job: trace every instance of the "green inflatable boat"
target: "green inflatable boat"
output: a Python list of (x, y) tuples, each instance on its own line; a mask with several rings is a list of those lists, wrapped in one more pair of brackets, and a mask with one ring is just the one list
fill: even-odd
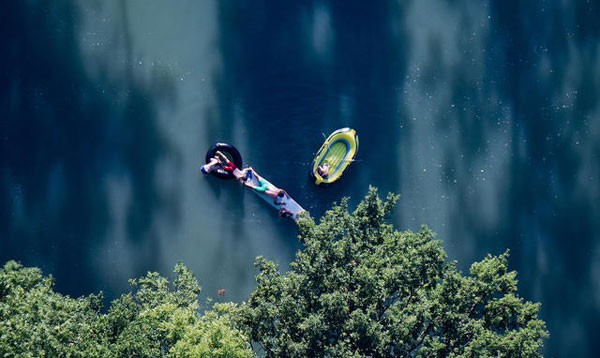
[(315, 156), (312, 166), (311, 175), (317, 185), (325, 185), (330, 184), (340, 179), (344, 171), (352, 162), (357, 154), (359, 143), (358, 136), (355, 130), (350, 128), (342, 128), (333, 132), (325, 141)]

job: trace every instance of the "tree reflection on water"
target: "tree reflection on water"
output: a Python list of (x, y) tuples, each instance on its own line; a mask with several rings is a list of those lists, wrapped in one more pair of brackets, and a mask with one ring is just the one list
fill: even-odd
[[(187, 123), (202, 121), (199, 143), (239, 139), (246, 161), (289, 192), (317, 218), (343, 195), (359, 201), (369, 184), (402, 194), (396, 214), (398, 227), (414, 229), (425, 223), (437, 231), (451, 257), (465, 264), (511, 249), (511, 266), (519, 272), (521, 293), (528, 299), (542, 302), (542, 314), (552, 335), (545, 349), (551, 355), (600, 356), (593, 334), (600, 323), (600, 185), (600, 129), (599, 2), (550, 2), (428, 0), (375, 2), (317, 0), (298, 2), (215, 1), (216, 37), (208, 55), (221, 65), (212, 75), (210, 88), (175, 86), (170, 75), (139, 71), (132, 48), (156, 22), (172, 14), (154, 12), (135, 40), (132, 35), (128, 2), (96, 2), (85, 8), (106, 7), (113, 37), (105, 38), (90, 25), (83, 26), (84, 13), (70, 1), (8, 2), (0, 14), (1, 47), (0, 107), (4, 115), (0, 122), (0, 261), (16, 258), (55, 274), (58, 286), (75, 295), (95, 292), (106, 286), (93, 261), (97, 246), (105, 247), (116, 268), (128, 265), (128, 278), (157, 265), (161, 235), (155, 228), (157, 219), (178, 223), (182, 196), (209, 195), (194, 200), (195, 219), (211, 211), (205, 203), (215, 199), (226, 210), (216, 232), (200, 233), (181, 247), (211, 250), (202, 254), (209, 264), (223, 255), (245, 264), (224, 263), (208, 274), (210, 280), (228, 273), (249, 281), (248, 256), (283, 241), (291, 253), (297, 246), (294, 226), (277, 222), (261, 225), (249, 208), (240, 191), (210, 180), (199, 190), (182, 185), (177, 193), (166, 193), (156, 180), (160, 164), (167, 156), (177, 163), (182, 145), (170, 142), (158, 119), (187, 112), (172, 108), (159, 115), (159, 107), (182, 96), (194, 103), (210, 91), (218, 98), (201, 119), (189, 118)], [(306, 179), (311, 156), (328, 133), (342, 126), (353, 126), (361, 136), (358, 157), (340, 182), (323, 191)], [(168, 43), (194, 59), (207, 53), (190, 49), (190, 41)], [(192, 24), (204, 8), (180, 9)], [(144, 45), (163, 55), (166, 44), (149, 40)], [(195, 253), (180, 253), (174, 244), (169, 255), (199, 258)], [(274, 232), (277, 239), (255, 242), (250, 240)], [(189, 37), (214, 36), (198, 30)], [(119, 236), (123, 242), (105, 243)], [(244, 231), (260, 225), (265, 230)], [(174, 124), (169, 130), (185, 131)], [(88, 41), (84, 52), (79, 41)]]
[[(69, 1), (40, 1), (36, 2), (11, 2), (4, 5), (0, 27), (2, 42), (0, 98), (3, 117), (0, 132), (0, 205), (3, 213), (0, 217), (0, 260), (14, 259), (14, 253), (19, 253), (18, 259), (27, 265), (39, 266), (56, 276), (58, 288), (68, 287), (71, 294), (89, 294), (104, 286), (94, 271), (93, 248), (103, 241), (113, 218), (110, 200), (111, 180), (116, 179), (126, 183), (127, 191), (115, 194), (130, 196), (126, 208), (126, 239), (134, 243), (142, 241), (152, 242), (151, 226), (156, 214), (172, 206), (156, 187), (154, 172), (161, 157), (169, 153), (170, 147), (157, 127), (156, 114), (157, 80), (162, 84), (159, 94), (164, 98), (169, 78), (142, 79), (130, 70), (131, 59), (122, 65), (120, 73), (113, 73), (106, 63), (93, 77), (86, 70), (86, 59), (81, 52), (79, 44), (81, 17), (78, 6)], [(156, 250), (150, 243), (131, 264), (138, 274), (144, 265), (139, 265), (142, 260), (156, 260)], [(113, 50), (127, 53), (127, 41), (116, 41)], [(127, 39), (127, 28), (121, 23), (121, 39)]]
[[(482, 258), (487, 252), (500, 253), (510, 248), (512, 266), (519, 271), (525, 297), (543, 302), (542, 316), (547, 320), (552, 336), (545, 349), (553, 354), (594, 355), (593, 330), (600, 322), (597, 254), (600, 250), (598, 232), (600, 194), (598, 188), (600, 143), (597, 132), (599, 74), (598, 47), (600, 5), (588, 2), (531, 4), (515, 1), (474, 2), (433, 0), (418, 2), (380, 2), (376, 5), (353, 2), (312, 1), (294, 5), (219, 2), (220, 48), (224, 63), (218, 83), (222, 115), (243, 122), (244, 127), (262, 129), (250, 132), (252, 158), (296, 187), (291, 191), (304, 192), (303, 202), (318, 203), (312, 212), (317, 212), (344, 194), (359, 198), (370, 183), (384, 190), (401, 191), (399, 225), (409, 227), (423, 223), (433, 226), (452, 254), (464, 265)], [(306, 168), (285, 159), (274, 165), (269, 153), (275, 138), (281, 153), (293, 158), (305, 158), (306, 148), (318, 148), (321, 132), (347, 125), (356, 126), (361, 137), (360, 168), (352, 174), (352, 183), (344, 182), (326, 192), (314, 190), (291, 179), (303, 175)], [(226, 127), (235, 121), (218, 123)]]

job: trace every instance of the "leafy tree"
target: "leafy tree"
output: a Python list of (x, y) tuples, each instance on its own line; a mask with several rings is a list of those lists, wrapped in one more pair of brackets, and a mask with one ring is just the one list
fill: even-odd
[(106, 318), (111, 329), (111, 348), (116, 356), (127, 356), (150, 357), (166, 356), (171, 348), (183, 335), (188, 326), (192, 326), (198, 319), (197, 311), (199, 307), (197, 298), (200, 291), (200, 287), (192, 273), (180, 263), (175, 266), (176, 278), (171, 289), (168, 279), (155, 272), (149, 273), (144, 277), (138, 279), (130, 280), (134, 292), (122, 296), (113, 302)]
[(3, 357), (31, 357), (54, 356), (91, 357), (105, 357), (108, 352), (105, 339), (105, 328), (98, 320), (98, 313), (102, 306), (101, 297), (92, 295), (76, 299), (53, 292), (53, 278), (43, 276), (41, 270), (34, 268), (26, 268), (13, 261), (8, 261), (0, 271), (0, 352)]
[(433, 238), (433, 233), (424, 226), (418, 233), (397, 231), (385, 221), (399, 197), (390, 194), (384, 202), (378, 197), (376, 189), (370, 188), (369, 193), (353, 213), (349, 213), (347, 198), (327, 212), (318, 225), (308, 216), (299, 221), (299, 239), (305, 246), (285, 274), (281, 274), (275, 264), (263, 258), (256, 259), (259, 270), (257, 277), (258, 286), (241, 310), (240, 316), (252, 339), (271, 357), (333, 356), (337, 357), (436, 356), (462, 356), (475, 357), (498, 356), (537, 357), (544, 340), (548, 335), (544, 322), (537, 318), (540, 304), (525, 301), (517, 295), (516, 273), (507, 271), (507, 254), (492, 256), (472, 265), (468, 277), (458, 271), (454, 262), (448, 262), (441, 243)]
[(272, 262), (258, 257), (258, 286), (246, 304), (239, 308), (232, 304), (218, 304), (200, 316), (198, 300), (200, 286), (191, 271), (181, 264), (176, 265), (173, 283), (155, 272), (131, 281), (133, 290), (113, 302), (105, 315), (101, 311), (101, 295), (93, 295), (75, 299), (53, 292), (53, 278), (43, 276), (39, 269), (24, 267), (12, 260), (0, 270), (0, 353), (6, 357), (66, 356), (73, 357), (163, 357), (253, 357), (249, 339), (257, 342), (267, 356), (374, 356), (538, 356), (544, 339), (548, 336), (544, 322), (538, 319), (539, 304), (525, 301), (517, 295), (516, 273), (507, 271), (508, 254), (490, 256), (472, 265), (468, 277), (458, 271), (454, 262), (448, 262), (440, 242), (433, 239), (433, 233), (426, 228), (417, 233), (397, 231), (385, 221), (398, 197), (390, 194), (384, 202), (378, 197), (375, 189), (371, 188), (368, 195), (353, 213), (349, 213), (347, 199), (327, 212), (318, 225), (307, 216), (299, 221), (299, 238), (305, 246), (286, 274), (281, 274)]
[(136, 292), (122, 296), (113, 303), (106, 317), (111, 331), (111, 352), (115, 356), (158, 357), (164, 356), (185, 357), (252, 357), (252, 351), (247, 338), (242, 332), (234, 327), (231, 317), (237, 313), (235, 305), (216, 305), (202, 316), (198, 314), (198, 297), (200, 287), (192, 272), (182, 264), (177, 264), (175, 268), (176, 277), (171, 288), (168, 280), (157, 273), (149, 273), (144, 277), (130, 281)]
[(230, 303), (228, 304), (216, 304), (211, 311), (207, 312), (204, 316), (185, 332), (184, 336), (177, 342), (170, 352), (175, 357), (206, 357), (217, 358), (221, 357), (240, 358), (249, 358), (254, 356), (253, 352), (250, 348), (247, 338), (243, 332), (233, 326), (234, 320), (237, 314), (237, 307)]
[(234, 304), (217, 305), (203, 315), (198, 314), (198, 297), (200, 287), (192, 272), (180, 263), (175, 268), (176, 277), (172, 284), (165, 278), (156, 273), (149, 273), (145, 276), (131, 281), (133, 292), (125, 294), (113, 302), (106, 314), (101, 313), (101, 297), (92, 295), (76, 299), (54, 292), (52, 277), (44, 277), (38, 268), (26, 268), (11, 260), (0, 271), (0, 354), (4, 357), (66, 357), (247, 357), (252, 356), (252, 351), (245, 334), (233, 326), (233, 317), (238, 313)]

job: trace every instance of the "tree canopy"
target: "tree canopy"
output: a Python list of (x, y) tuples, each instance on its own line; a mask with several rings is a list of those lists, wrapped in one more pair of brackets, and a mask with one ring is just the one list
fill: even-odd
[(172, 283), (157, 273), (149, 273), (145, 276), (131, 281), (132, 291), (113, 301), (107, 313), (102, 313), (101, 296), (95, 295), (75, 299), (53, 292), (53, 278), (43, 276), (38, 268), (26, 268), (11, 260), (0, 271), (0, 351), (3, 357), (152, 357), (252, 357), (253, 353), (245, 333), (233, 326), (233, 316), (238, 308), (233, 304), (216, 304), (204, 314), (199, 313), (198, 296), (201, 288), (191, 271), (181, 264), (175, 266), (176, 277)]
[(449, 262), (441, 244), (425, 226), (417, 234), (409, 231), (399, 232), (385, 222), (399, 196), (389, 194), (384, 202), (378, 197), (376, 189), (371, 188), (366, 197), (351, 214), (346, 199), (326, 213), (318, 225), (308, 216), (299, 221), (299, 240), (306, 246), (297, 255), (288, 272), (281, 274), (275, 264), (261, 257), (256, 260), (259, 271), (257, 278), (258, 286), (242, 309), (241, 317), (251, 337), (269, 357), (296, 357), (319, 356), (343, 357), (436, 356), (520, 356), (537, 357), (544, 340), (548, 335), (544, 322), (536, 317), (541, 305), (525, 301), (517, 295), (516, 273), (507, 270), (508, 253), (488, 257), (472, 265), (468, 277), (458, 271), (455, 262)]
[(53, 278), (43, 276), (41, 270), (34, 268), (26, 268), (13, 261), (8, 261), (0, 271), (0, 351), (4, 357), (81, 356), (99, 356), (106, 353), (103, 343), (104, 336), (104, 328), (97, 319), (102, 304), (100, 296), (91, 296), (74, 299), (53, 292)]
[(200, 286), (192, 272), (180, 262), (175, 267), (175, 277), (172, 281), (154, 272), (130, 281), (132, 290), (115, 299), (104, 313), (101, 295), (72, 298), (53, 291), (53, 278), (44, 276), (38, 268), (27, 268), (11, 260), (0, 269), (0, 353), (5, 357), (67, 356), (72, 357), (251, 357), (256, 354), (271, 357), (366, 357), (419, 356), (470, 357), (537, 357), (548, 334), (544, 322), (538, 318), (540, 304), (526, 301), (518, 295), (516, 273), (508, 270), (508, 252), (473, 263), (467, 276), (458, 270), (456, 263), (448, 260), (441, 244), (425, 226), (417, 233), (409, 231), (399, 232), (386, 221), (399, 197), (391, 194), (383, 201), (372, 187), (365, 199), (350, 213), (347, 198), (326, 213), (318, 224), (307, 215), (299, 220), (299, 239), (304, 245), (286, 272), (281, 273), (276, 264), (262, 257), (257, 258), (257, 288), (241, 306), (231, 303), (218, 303), (201, 313), (199, 301)]

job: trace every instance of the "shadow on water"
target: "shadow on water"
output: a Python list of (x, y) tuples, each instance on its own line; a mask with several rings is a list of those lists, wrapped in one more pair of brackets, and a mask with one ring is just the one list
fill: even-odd
[[(228, 139), (234, 138), (238, 129), (244, 127), (248, 149), (243, 154), (246, 161), (274, 183), (283, 187), (317, 218), (336, 201), (349, 194), (356, 202), (366, 194), (368, 184), (382, 182), (381, 192), (396, 189), (395, 183), (400, 179), (397, 167), (387, 162), (393, 157), (400, 134), (401, 116), (395, 110), (398, 106), (398, 87), (402, 80), (406, 61), (403, 47), (406, 42), (402, 24), (403, 6), (394, 1), (367, 3), (359, 1), (314, 1), (293, 3), (243, 1), (239, 2), (218, 2), (219, 30), (219, 46), (223, 64), (220, 72), (214, 79), (218, 90), (218, 120), (213, 120), (213, 129), (206, 132), (211, 141), (216, 133), (224, 133)], [(326, 189), (318, 188), (309, 181), (308, 172), (313, 156), (329, 133), (338, 128), (353, 126), (361, 136), (358, 160), (345, 175), (354, 179), (340, 182)], [(282, 228), (282, 234), (296, 236), (293, 231)]]
[[(125, 208), (125, 237), (133, 246), (144, 240), (152, 241), (152, 221), (158, 211), (173, 210), (175, 204), (159, 192), (155, 180), (155, 172), (161, 157), (173, 151), (158, 128), (156, 108), (159, 95), (173, 98), (174, 94), (157, 89), (156, 79), (144, 80), (128, 69), (122, 76), (111, 76), (108, 68), (102, 69), (95, 79), (85, 71), (86, 64), (79, 42), (82, 17), (76, 4), (69, 1), (41, 1), (37, 2), (11, 2), (4, 5), (0, 18), (1, 55), (0, 63), (0, 106), (4, 115), (0, 125), (0, 262), (16, 259), (29, 266), (38, 266), (56, 278), (57, 289), (71, 295), (89, 294), (109, 285), (98, 278), (93, 249), (105, 240), (109, 229), (113, 223), (108, 183), (113, 177), (129, 183), (127, 192), (117, 192), (116, 196), (129, 196)], [(133, 265), (137, 274), (149, 270), (144, 264), (157, 260), (157, 246), (150, 244)], [(125, 21), (120, 29), (126, 41), (115, 46), (128, 46), (128, 30)], [(160, 78), (160, 85), (168, 84), (169, 78)], [(106, 288), (105, 293), (108, 298), (115, 293)]]
[[(493, 23), (498, 33), (491, 48), (505, 61), (505, 81), (499, 81), (502, 96), (513, 106), (512, 150), (516, 153), (522, 145), (525, 155), (513, 155), (511, 162), (511, 178), (507, 189), (511, 198), (505, 210), (510, 213), (505, 237), (509, 238), (521, 276), (525, 282), (532, 282), (541, 277), (546, 283), (538, 294), (542, 295), (550, 330), (555, 336), (549, 342), (548, 351), (563, 355), (599, 356), (600, 349), (595, 342), (596, 329), (600, 324), (600, 313), (593, 303), (595, 278), (591, 276), (593, 260), (592, 253), (600, 240), (598, 218), (600, 213), (594, 206), (600, 199), (597, 192), (588, 190), (597, 185), (598, 168), (587, 169), (590, 160), (597, 162), (600, 155), (600, 147), (596, 144), (590, 159), (583, 141), (590, 142), (590, 122), (598, 114), (599, 60), (600, 23), (596, 20), (600, 14), (600, 4), (596, 2), (576, 2), (566, 8), (560, 3), (549, 4), (544, 10), (518, 1), (502, 2), (498, 1), (493, 3), (493, 12), (498, 21)], [(532, 261), (537, 255), (535, 245), (527, 244), (522, 238), (541, 236), (540, 246), (548, 252), (547, 264), (531, 266)], [(547, 65), (550, 70), (543, 74), (540, 67)]]
[[(461, 134), (459, 146), (446, 153), (444, 169), (449, 174), (446, 185), (457, 193), (450, 220), (452, 224), (451, 236), (473, 235), (476, 245), (471, 262), (491, 251), (497, 253), (509, 247), (513, 266), (519, 273), (521, 295), (542, 302), (542, 318), (546, 320), (551, 336), (545, 347), (546, 352), (559, 356), (599, 356), (600, 350), (594, 339), (600, 322), (597, 300), (597, 251), (600, 240), (598, 176), (599, 141), (592, 122), (597, 120), (600, 82), (599, 78), (600, 6), (599, 2), (576, 2), (569, 5), (559, 2), (547, 2), (544, 7), (520, 1), (492, 1), (490, 7), (490, 29), (484, 43), (485, 78), (481, 83), (473, 75), (473, 67), (468, 55), (453, 67), (444, 68), (437, 55), (430, 56), (428, 67), (432, 72), (443, 71), (448, 73), (454, 111), (437, 119), (440, 127), (455, 125)], [(473, 180), (473, 170), (481, 160), (495, 150), (487, 139), (503, 127), (496, 122), (507, 116), (508, 165), (499, 186), (493, 188), (501, 199), (495, 225), (482, 225), (482, 208), (472, 202), (472, 185), (453, 185), (454, 179)], [(430, 53), (440, 52), (433, 42)], [(466, 55), (471, 49), (467, 46), (460, 49)]]
[[(521, 295), (542, 304), (542, 318), (546, 320), (552, 336), (544, 349), (554, 355), (599, 355), (592, 336), (600, 320), (594, 297), (598, 297), (594, 259), (598, 254), (598, 174), (599, 141), (594, 141), (593, 122), (598, 110), (598, 50), (600, 5), (591, 2), (568, 5), (552, 2), (543, 8), (515, 1), (494, 1), (484, 7), (485, 19), (470, 14), (474, 6), (455, 1), (446, 3), (454, 11), (467, 13), (451, 25), (458, 28), (458, 59), (449, 65), (440, 60), (448, 49), (447, 38), (431, 39), (420, 79), (430, 94), (440, 82), (449, 95), (440, 115), (433, 115), (436, 134), (456, 131), (456, 143), (437, 136), (446, 146), (441, 171), (453, 199), (449, 206), (448, 235), (465, 247), (460, 258), (463, 265), (481, 259), (489, 252), (496, 254), (511, 249), (511, 265), (519, 272)], [(404, 27), (404, 12), (408, 4), (313, 1), (290, 5), (248, 2), (219, 2), (219, 44), (223, 61), (221, 76), (215, 78), (219, 92), (219, 111), (212, 133), (227, 133), (232, 139), (239, 128), (246, 128), (249, 146), (245, 157), (276, 183), (284, 183), (290, 193), (301, 193), (297, 199), (317, 217), (342, 196), (349, 195), (358, 201), (370, 183), (379, 186), (382, 193), (395, 190), (406, 176), (397, 165), (386, 165), (401, 141), (407, 148), (424, 139), (408, 135), (412, 123), (398, 103), (398, 91), (406, 77), (408, 36)], [(352, 179), (326, 189), (315, 188), (305, 176), (312, 158), (327, 133), (343, 126), (355, 126), (362, 140), (358, 160), (351, 168)], [(480, 168), (491, 169), (493, 184), (481, 183)], [(472, 41), (481, 35), (481, 47)]]

